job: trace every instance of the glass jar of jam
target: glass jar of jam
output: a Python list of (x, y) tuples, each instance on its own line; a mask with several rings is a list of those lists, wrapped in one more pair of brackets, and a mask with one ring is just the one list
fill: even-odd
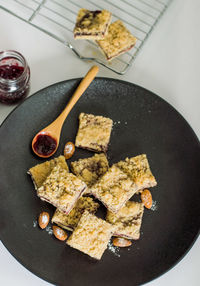
[(30, 86), (30, 70), (28, 65), (24, 57), (19, 53), (15, 51), (10, 50), (0, 52), (0, 102), (10, 104), (16, 103), (21, 100), (25, 98), (28, 94)]

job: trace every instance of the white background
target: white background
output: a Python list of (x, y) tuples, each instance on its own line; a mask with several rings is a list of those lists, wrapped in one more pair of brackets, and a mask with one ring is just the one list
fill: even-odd
[[(174, 0), (169, 9), (160, 22), (146, 44), (133, 65), (126, 75), (120, 76), (102, 67), (100, 69), (99, 76), (103, 76), (117, 78), (138, 84), (154, 92), (159, 95), (175, 107), (185, 118), (189, 123), (200, 139), (200, 94), (199, 90), (200, 76), (200, 58), (199, 54), (200, 50), (200, 0), (195, 0), (191, 1), (187, 0)], [(74, 56), (71, 51), (50, 37), (10, 15), (0, 10), (0, 50), (9, 49), (20, 51), (26, 57), (31, 69), (31, 94), (49, 85), (63, 80), (80, 77), (84, 76), (91, 64), (81, 61)], [(199, 276), (200, 263), (199, 238), (190, 251), (179, 264), (167, 273), (146, 285), (152, 286), (166, 286), (170, 285), (183, 286), (189, 285), (193, 286), (200, 285)], [(39, 285), (40, 286), (51, 285), (34, 275), (27, 270), (16, 261), (0, 242), (0, 285), (31, 286)], [(15, 106), (11, 107), (0, 104), (0, 124)]]

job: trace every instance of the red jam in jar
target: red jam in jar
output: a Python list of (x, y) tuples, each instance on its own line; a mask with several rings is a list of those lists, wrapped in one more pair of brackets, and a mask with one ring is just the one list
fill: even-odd
[(0, 52), (0, 102), (10, 104), (16, 103), (21, 100), (25, 98), (28, 94), (30, 86), (30, 70), (28, 65), (24, 57), (19, 53), (15, 51), (10, 50), (6, 51)]

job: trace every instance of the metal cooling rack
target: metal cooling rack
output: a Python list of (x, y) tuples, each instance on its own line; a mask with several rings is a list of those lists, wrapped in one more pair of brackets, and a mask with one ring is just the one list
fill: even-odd
[[(79, 1), (75, 0), (0, 0), (0, 8), (6, 11), (29, 24), (44, 32), (55, 39), (59, 41), (72, 50), (80, 59), (94, 61), (119, 74), (124, 74), (131, 65), (157, 23), (172, 1), (173, 0), (95, 0), (83, 0)], [(137, 39), (135, 47), (128, 52), (114, 59), (108, 63), (94, 41), (78, 40), (73, 40), (73, 29), (75, 24), (77, 12), (81, 8), (86, 8), (90, 10), (105, 9), (109, 10), (112, 14), (112, 21), (120, 19), (124, 22), (126, 26)]]

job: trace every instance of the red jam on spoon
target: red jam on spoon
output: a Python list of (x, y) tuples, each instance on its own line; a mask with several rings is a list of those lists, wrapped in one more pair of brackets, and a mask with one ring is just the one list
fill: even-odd
[(57, 146), (57, 142), (54, 138), (49, 135), (45, 134), (39, 134), (36, 138), (36, 140), (33, 145), (33, 150), (34, 148), (35, 153), (39, 154), (42, 157), (47, 157), (51, 155), (56, 150)]

